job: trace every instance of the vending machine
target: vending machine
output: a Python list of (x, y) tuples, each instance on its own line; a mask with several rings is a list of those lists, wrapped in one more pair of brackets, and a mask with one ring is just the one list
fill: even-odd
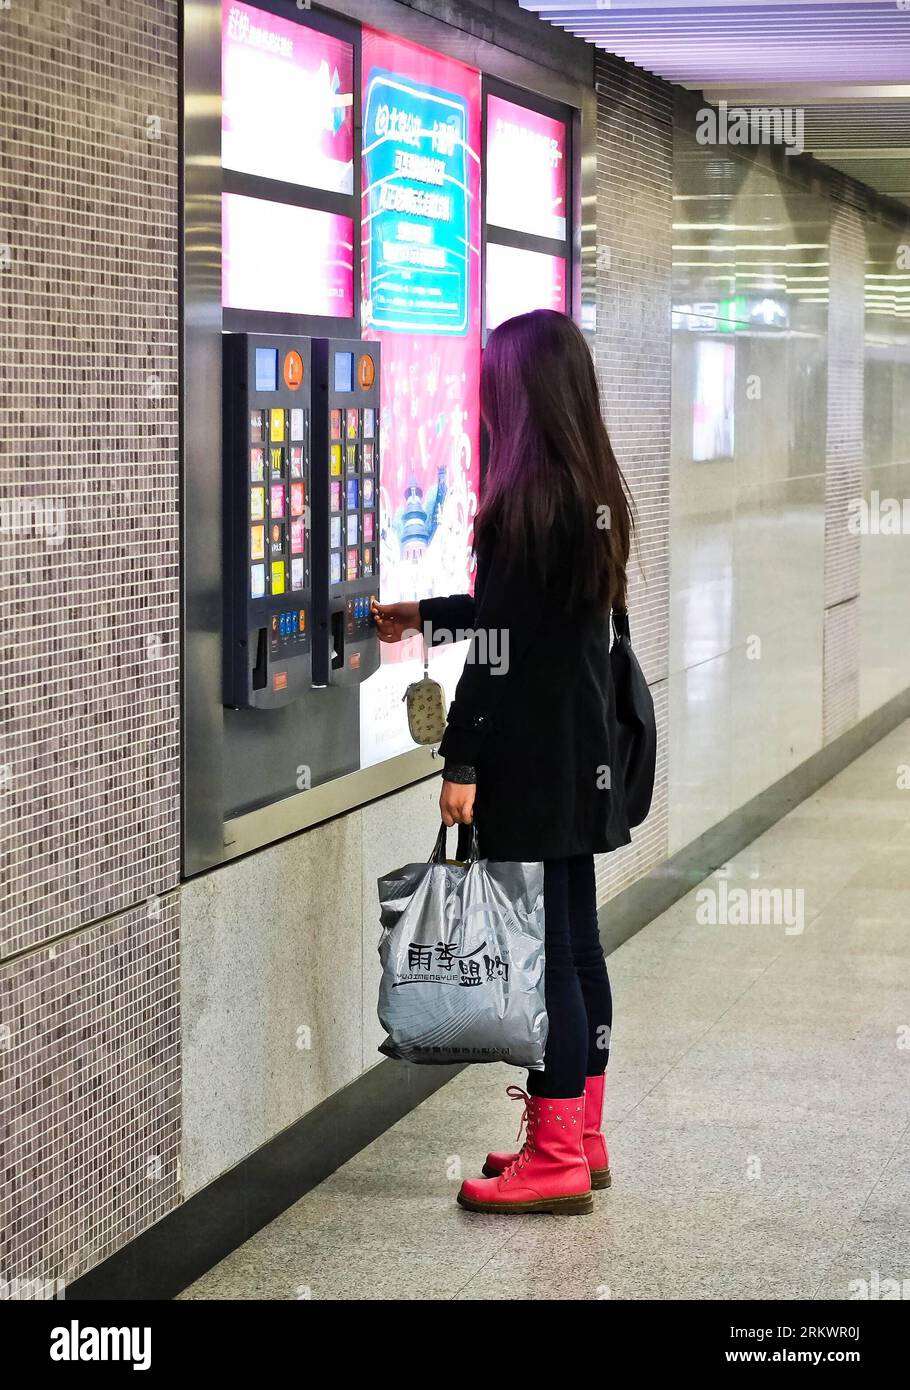
[(380, 344), (350, 340), (238, 333), (224, 336), (224, 459), (225, 585), (223, 700), (234, 709), (275, 709), (301, 699), (313, 687), (356, 687), (380, 666), (379, 643), (371, 609), (378, 592), (379, 554)]
[(311, 648), (312, 558), (310, 505), (311, 355), (309, 338), (279, 338), (256, 334), (233, 334), (224, 336), (224, 443), (225, 597), (223, 693), (224, 703), (235, 708), (275, 708), (295, 699), (311, 685)]
[(380, 666), (379, 642), (370, 608), (379, 590), (380, 346), (377, 342), (316, 338), (312, 339), (312, 427), (313, 585), (312, 681), (315, 686), (358, 686)]

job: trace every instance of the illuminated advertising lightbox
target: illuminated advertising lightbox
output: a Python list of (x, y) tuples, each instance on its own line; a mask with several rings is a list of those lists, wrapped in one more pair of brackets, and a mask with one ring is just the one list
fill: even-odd
[(565, 123), (491, 94), (487, 99), (487, 223), (525, 233), (563, 240), (566, 236), (566, 173), (567, 129)]
[(735, 347), (733, 343), (702, 339), (696, 343), (692, 457), (697, 463), (732, 458), (734, 453), (735, 392)]
[[(481, 89), (479, 71), (413, 44), (364, 28), (362, 53), (363, 95), (362, 247), (363, 335), (382, 342), (380, 478), (379, 482), (380, 596), (386, 602), (471, 591), (473, 584), (472, 538), (479, 486), (480, 261), (480, 167)], [(412, 748), (400, 692), (423, 661), (418, 642), (382, 647), (382, 666), (361, 687), (361, 760), (364, 765)], [(451, 698), (466, 646), (462, 642), (433, 655), (434, 671)]]
[[(471, 169), (478, 159), (468, 142), (469, 98), (445, 76), (450, 62), (428, 53), (426, 62), (415, 69), (437, 69), (440, 81), (418, 80), (398, 66), (387, 68), (371, 60), (364, 93), (364, 229), (367, 252), (368, 314), (371, 327), (402, 332), (467, 333), (470, 321), (469, 286), (470, 271)], [(395, 40), (378, 40), (390, 47)]]
[(566, 263), (564, 258), (488, 242), (486, 257), (486, 326), (491, 330), (507, 319), (534, 309), (546, 308), (566, 312)]
[(235, 0), (224, 0), (222, 11), (222, 166), (240, 172), (346, 194), (353, 193), (353, 84), (354, 56), (351, 44)]
[(322, 211), (226, 193), (222, 197), (222, 305), (227, 308), (309, 315), (349, 317), (354, 313), (353, 224), (350, 218)]

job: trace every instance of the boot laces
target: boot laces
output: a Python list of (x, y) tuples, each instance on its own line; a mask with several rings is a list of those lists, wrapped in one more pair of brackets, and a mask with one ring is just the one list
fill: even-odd
[(526, 1129), (526, 1136), (515, 1161), (504, 1170), (502, 1176), (507, 1181), (517, 1174), (530, 1158), (534, 1151), (534, 1137), (537, 1115), (532, 1103), (532, 1098), (521, 1087), (510, 1085), (507, 1089), (507, 1095), (514, 1100), (523, 1100), (524, 1106), (515, 1141), (521, 1138), (522, 1130)]

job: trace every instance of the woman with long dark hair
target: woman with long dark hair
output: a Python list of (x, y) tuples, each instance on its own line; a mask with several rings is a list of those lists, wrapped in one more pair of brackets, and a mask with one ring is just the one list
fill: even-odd
[(374, 614), (381, 640), (396, 641), (424, 624), (432, 639), (473, 628), (472, 645), (452, 703), (440, 750), (445, 760), (440, 808), (446, 826), (476, 824), (481, 855), (489, 859), (544, 862), (545, 992), (549, 1026), (543, 1070), (528, 1073), (528, 1095), (512, 1086), (508, 1093), (525, 1099), (526, 1139), (519, 1153), (489, 1153), (482, 1177), (463, 1182), (459, 1203), (472, 1211), (576, 1213), (592, 1210), (592, 1189), (610, 1185), (609, 1159), (600, 1124), (612, 1017), (610, 984), (598, 932), (593, 855), (629, 842), (621, 790), (610, 783), (616, 748), (616, 726), (609, 658), (611, 609), (624, 607), (632, 520), (631, 502), (602, 419), (594, 365), (584, 337), (571, 318), (541, 309), (509, 320), (490, 334), (481, 369), (481, 404), (490, 444), (488, 476), (475, 528), (476, 594), (378, 606)]

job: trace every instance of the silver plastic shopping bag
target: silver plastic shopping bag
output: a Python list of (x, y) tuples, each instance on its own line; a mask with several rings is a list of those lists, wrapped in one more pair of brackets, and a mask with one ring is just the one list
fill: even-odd
[(379, 879), (382, 931), (379, 949), (382, 967), (378, 1014), (389, 1038), (378, 1049), (390, 1057), (429, 1064), (502, 1061), (534, 1070), (542, 1069), (547, 1030), (544, 990), (544, 916), (543, 864), (478, 860), (476, 830), (466, 863), (445, 860), (445, 830), (442, 826), (430, 862), (408, 865)]

